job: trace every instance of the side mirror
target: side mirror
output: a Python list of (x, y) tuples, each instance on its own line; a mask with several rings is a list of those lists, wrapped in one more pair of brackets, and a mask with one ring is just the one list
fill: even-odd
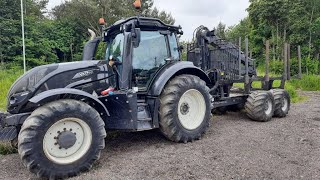
[(182, 52), (184, 50), (184, 46), (182, 45), (181, 44), (178, 48), (178, 51)]
[(134, 28), (134, 30), (133, 28), (131, 32), (132, 36), (132, 39), (133, 47), (136, 48), (139, 46), (141, 39), (141, 32), (140, 28)]

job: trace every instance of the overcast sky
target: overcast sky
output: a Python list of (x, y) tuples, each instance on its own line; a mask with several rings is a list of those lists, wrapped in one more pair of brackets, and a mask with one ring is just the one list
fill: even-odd
[[(154, 5), (160, 9), (171, 13), (176, 20), (176, 25), (181, 25), (184, 31), (183, 40), (191, 40), (194, 29), (201, 25), (205, 25), (211, 29), (217, 25), (221, 21), (229, 26), (237, 24), (240, 20), (247, 16), (246, 8), (249, 6), (249, 0), (154, 0)], [(59, 4), (65, 0), (49, 0), (48, 8), (51, 8)]]

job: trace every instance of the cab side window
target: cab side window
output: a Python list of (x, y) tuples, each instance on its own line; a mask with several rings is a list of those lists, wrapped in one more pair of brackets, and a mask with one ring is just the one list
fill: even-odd
[(139, 88), (139, 90), (146, 90), (150, 82), (154, 76), (158, 69), (166, 63), (166, 59), (169, 58), (169, 51), (167, 47), (166, 37), (158, 32), (152, 31), (141, 31), (141, 41), (138, 47), (133, 49), (133, 60), (132, 64), (133, 68), (133, 86)]
[(123, 48), (124, 42), (124, 35), (122, 34), (118, 34), (110, 43), (108, 46), (106, 54), (106, 59), (109, 60), (109, 56), (111, 55), (118, 59), (118, 60), (122, 62), (123, 60), (123, 54), (124, 46)]
[(180, 56), (178, 46), (177, 40), (175, 34), (171, 33), (173, 34), (169, 35), (168, 36), (170, 46), (171, 58), (173, 58), (175, 60), (179, 60)]

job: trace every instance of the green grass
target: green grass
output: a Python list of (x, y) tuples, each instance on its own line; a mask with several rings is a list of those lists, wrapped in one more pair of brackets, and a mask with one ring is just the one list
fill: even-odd
[[(297, 88), (290, 82), (292, 81), (287, 81), (285, 87), (285, 88), (288, 92), (291, 98), (291, 102), (295, 103), (302, 102), (308, 99), (306, 98), (308, 97), (302, 96), (301, 97), (298, 93)], [(281, 83), (281, 81), (275, 81), (274, 83), (274, 87), (279, 87)]]
[[(320, 91), (320, 75), (310, 75), (304, 74), (302, 77), (302, 79), (294, 79), (294, 78), (289, 81), (286, 83), (292, 86), (296, 89), (299, 89), (305, 91)], [(260, 76), (264, 76), (265, 67), (264, 66), (259, 66), (257, 69), (259, 77)], [(270, 75), (271, 76), (278, 77), (276, 76), (280, 77), (283, 76), (280, 74), (276, 74), (271, 72)]]
[(6, 98), (8, 91), (15, 80), (23, 74), (23, 71), (21, 70), (12, 69), (10, 70), (0, 70), (0, 111), (4, 111), (5, 110), (6, 102)]
[(295, 88), (300, 89), (304, 91), (320, 91), (320, 76), (318, 75), (303, 75), (302, 79), (301, 80), (293, 79), (290, 82)]
[(10, 143), (1, 143), (0, 146), (0, 158), (1, 156), (1, 155), (5, 155), (12, 154), (17, 152), (17, 149), (13, 147)]

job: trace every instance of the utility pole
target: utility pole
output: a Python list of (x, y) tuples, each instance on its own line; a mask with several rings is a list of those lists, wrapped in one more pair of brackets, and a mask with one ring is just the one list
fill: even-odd
[(22, 31), (22, 35), (23, 51), (23, 59), (24, 73), (26, 73), (26, 65), (25, 50), (25, 37), (24, 30), (25, 32), (24, 27), (24, 20), (23, 5), (23, 0), (21, 0), (21, 15)]

